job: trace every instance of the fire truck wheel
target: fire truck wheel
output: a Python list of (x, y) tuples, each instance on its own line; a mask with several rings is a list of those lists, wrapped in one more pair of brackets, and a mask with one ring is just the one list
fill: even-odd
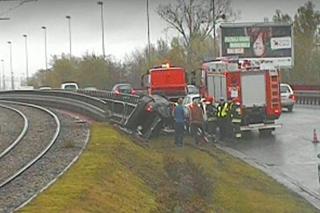
[(292, 112), (293, 110), (293, 106), (294, 105), (290, 106), (287, 107), (288, 111), (288, 112)]
[(270, 128), (272, 129), (259, 129), (259, 132), (261, 136), (268, 136), (272, 135), (272, 131), (274, 131), (274, 128)]

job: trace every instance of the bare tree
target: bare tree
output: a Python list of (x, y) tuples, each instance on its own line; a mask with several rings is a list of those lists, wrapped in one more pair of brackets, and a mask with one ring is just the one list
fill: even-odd
[(282, 10), (277, 9), (275, 12), (275, 13), (272, 18), (273, 22), (280, 23), (287, 23), (289, 24), (293, 22), (291, 17), (287, 14), (284, 14), (280, 11)]
[[(159, 5), (157, 12), (161, 18), (165, 20), (170, 26), (172, 28), (178, 31), (182, 36), (185, 42), (185, 46), (189, 46), (193, 38), (199, 37), (203, 40), (208, 37), (213, 30), (213, 28), (218, 19), (223, 18), (223, 19), (233, 17), (234, 14), (230, 6), (231, 5), (230, 0), (218, 0), (214, 1), (210, 0), (176, 0), (176, 4)], [(215, 3), (213, 7), (213, 2)]]
[(160, 17), (168, 23), (170, 27), (178, 31), (182, 37), (183, 41), (187, 54), (187, 59), (188, 69), (190, 72), (192, 60), (192, 43), (195, 39), (203, 41), (214, 31), (218, 19), (226, 19), (234, 17), (234, 13), (231, 8), (231, 4), (230, 0), (177, 0), (174, 4), (170, 3), (165, 5), (161, 5), (157, 8), (157, 12)]

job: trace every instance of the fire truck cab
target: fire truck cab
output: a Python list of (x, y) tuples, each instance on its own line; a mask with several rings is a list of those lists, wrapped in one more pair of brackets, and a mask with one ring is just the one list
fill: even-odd
[(164, 64), (158, 67), (155, 67), (149, 70), (148, 73), (142, 76), (142, 86), (147, 89), (149, 96), (156, 95), (160, 95), (165, 97), (171, 101), (176, 101), (178, 98), (186, 96), (187, 92), (186, 73), (184, 69), (180, 67), (170, 66), (170, 64)]
[(246, 61), (240, 61), (237, 59), (230, 59), (228, 60), (216, 60), (204, 63), (202, 67), (201, 76), (201, 84), (200, 88), (202, 97), (213, 96), (217, 100), (222, 97), (226, 100), (231, 100), (235, 103), (240, 106), (240, 117), (241, 121), (240, 128), (241, 131), (255, 130), (256, 129), (265, 133), (271, 133), (276, 128), (282, 126), (279, 124), (275, 124), (275, 120), (279, 118), (281, 114), (280, 92), (279, 81), (279, 74), (277, 70), (269, 67), (258, 66)]

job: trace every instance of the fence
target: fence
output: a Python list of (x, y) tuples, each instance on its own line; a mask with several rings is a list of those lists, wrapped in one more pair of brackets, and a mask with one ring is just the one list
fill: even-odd
[(296, 98), (296, 102), (297, 104), (308, 105), (320, 105), (320, 91), (317, 90), (309, 91), (295, 90), (294, 93)]

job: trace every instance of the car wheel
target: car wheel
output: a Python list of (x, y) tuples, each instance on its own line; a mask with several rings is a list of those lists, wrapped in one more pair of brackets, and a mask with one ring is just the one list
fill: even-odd
[(288, 112), (292, 112), (293, 110), (293, 105), (287, 107), (288, 111)]

